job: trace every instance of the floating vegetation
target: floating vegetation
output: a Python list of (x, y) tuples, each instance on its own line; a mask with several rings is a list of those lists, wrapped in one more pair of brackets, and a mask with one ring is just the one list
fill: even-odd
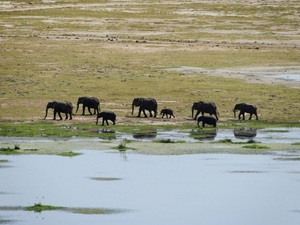
[(265, 130), (265, 132), (269, 132), (280, 133), (285, 133), (289, 132), (289, 130), (277, 129), (268, 129), (270, 130)]
[(99, 214), (115, 214), (127, 212), (129, 210), (120, 209), (116, 209), (98, 208), (65, 208), (64, 212), (65, 211), (70, 212), (72, 213), (83, 214), (89, 215), (88, 214), (94, 215)]
[(253, 144), (249, 145), (243, 146), (243, 148), (254, 149), (269, 149), (269, 147), (267, 146), (260, 145), (256, 144)]
[(25, 207), (25, 210), (30, 211), (39, 212), (46, 211), (57, 210), (61, 210), (65, 208), (60, 206), (43, 205), (41, 203), (36, 203), (32, 206)]
[(231, 173), (263, 173), (263, 171), (228, 171)]
[(116, 149), (120, 151), (125, 151), (129, 149), (134, 149), (132, 148), (126, 147), (126, 143), (131, 142), (126, 140), (127, 139), (123, 139), (119, 145), (113, 148), (114, 149)]
[[(0, 211), (22, 211), (20, 210), (31, 211), (40, 213), (43, 211), (62, 211), (71, 213), (84, 214), (110, 214), (123, 213), (129, 211), (129, 210), (121, 209), (117, 209), (97, 208), (79, 208), (81, 207), (76, 208), (59, 206), (45, 205), (44, 205), (40, 203), (36, 203), (32, 206), (23, 207), (21, 206), (2, 206), (0, 207)], [(0, 223), (1, 225), (1, 221), (0, 219)]]
[(288, 157), (284, 158), (276, 158), (276, 160), (289, 161), (300, 161), (300, 157)]
[(76, 156), (81, 155), (81, 153), (77, 153), (70, 151), (68, 152), (64, 152), (57, 154), (60, 156), (72, 157)]
[(297, 143), (292, 143), (292, 145), (300, 145), (300, 142), (295, 142)]
[(100, 181), (113, 181), (122, 180), (120, 178), (106, 177), (92, 177), (89, 179)]
[(7, 163), (9, 161), (7, 160), (0, 160), (0, 163)]

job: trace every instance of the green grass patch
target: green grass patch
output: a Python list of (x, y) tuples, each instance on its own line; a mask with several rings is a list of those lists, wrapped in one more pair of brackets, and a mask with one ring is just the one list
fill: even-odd
[(90, 179), (98, 181), (113, 181), (122, 180), (120, 178), (106, 177), (93, 177)]
[(30, 211), (38, 212), (47, 211), (58, 210), (62, 210), (66, 208), (64, 207), (58, 206), (44, 205), (40, 204), (42, 203), (36, 203), (32, 206), (25, 207), (25, 210)]
[(225, 139), (223, 140), (219, 140), (218, 143), (233, 143), (231, 139)]
[(269, 147), (267, 146), (255, 144), (250, 144), (252, 145), (247, 145), (243, 146), (243, 148), (252, 149), (269, 149)]
[(265, 130), (265, 132), (274, 133), (272, 132), (277, 133), (285, 133), (290, 132), (288, 130), (276, 129), (267, 129), (269, 130)]
[(16, 145), (15, 146), (14, 148), (7, 147), (5, 148), (0, 148), (0, 154), (8, 155), (19, 154), (20, 154), (20, 151), (17, 150), (20, 150), (20, 147)]
[(81, 153), (77, 153), (70, 151), (68, 152), (63, 152), (58, 154), (59, 156), (72, 157), (76, 156), (81, 155)]
[[(126, 211), (128, 210), (116, 209), (96, 208), (80, 208), (64, 207), (60, 206), (44, 205), (40, 203), (36, 203), (32, 206), (24, 207), (23, 209), (27, 211), (41, 212), (44, 211), (56, 211), (54, 210), (62, 211), (79, 214), (95, 214), (93, 215), (100, 214), (112, 214), (121, 213)], [(5, 210), (19, 210), (23, 208), (21, 207), (2, 207), (4, 211)], [(1, 211), (1, 207), (0, 209)]]
[(292, 143), (292, 145), (300, 145), (300, 142), (295, 142), (297, 143)]
[(0, 163), (7, 163), (9, 161), (7, 160), (2, 159), (1, 161), (0, 159)]

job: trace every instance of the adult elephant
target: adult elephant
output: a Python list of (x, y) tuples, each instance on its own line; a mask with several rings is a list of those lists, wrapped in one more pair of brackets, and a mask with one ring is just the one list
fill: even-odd
[(62, 119), (60, 112), (61, 113), (65, 113), (66, 117), (67, 120), (69, 114), (69, 119), (72, 120), (73, 108), (73, 106), (71, 102), (66, 101), (62, 102), (57, 101), (53, 101), (48, 103), (46, 107), (46, 114), (44, 118), (45, 120), (46, 118), (48, 113), (48, 109), (50, 108), (54, 109), (54, 115), (53, 120), (56, 120), (56, 114), (58, 113), (61, 121)]
[(218, 121), (218, 116), (216, 116), (220, 113), (218, 113), (216, 105), (212, 102), (200, 101), (198, 102), (194, 102), (192, 106), (192, 118), (194, 114), (194, 110), (197, 110), (197, 112), (194, 118), (194, 120), (196, 120), (198, 115), (201, 113), (203, 117), (204, 113), (209, 113), (211, 115), (215, 115), (215, 116)]
[[(157, 101), (153, 98), (135, 98), (132, 103), (132, 116), (134, 112), (134, 107), (139, 107), (139, 112), (137, 117), (140, 117), (141, 112), (143, 112), (145, 118), (146, 117), (147, 117), (145, 110), (148, 110), (150, 114), (150, 117), (154, 116), (155, 118), (157, 114)], [(152, 115), (152, 110), (154, 113), (154, 115)]]
[(100, 102), (98, 98), (94, 97), (79, 97), (77, 103), (77, 105), (76, 114), (79, 108), (80, 103), (81, 104), (83, 105), (83, 109), (82, 114), (83, 116), (85, 113), (85, 108), (87, 107), (90, 114), (91, 116), (92, 114), (92, 113), (90, 109), (94, 109), (94, 115), (99, 113), (100, 111)]
[(251, 120), (253, 113), (256, 117), (256, 121), (257, 119), (258, 121), (257, 108), (255, 105), (246, 103), (239, 103), (235, 105), (233, 110), (234, 112), (234, 117), (236, 117), (236, 111), (240, 111), (239, 116), (238, 114), (239, 121), (242, 114), (243, 118), (244, 121), (245, 119), (245, 113), (250, 113), (249, 121), (250, 120)]

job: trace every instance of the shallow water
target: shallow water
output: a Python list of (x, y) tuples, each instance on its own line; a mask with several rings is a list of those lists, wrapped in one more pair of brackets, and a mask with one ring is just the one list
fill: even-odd
[(8, 167), (0, 167), (0, 207), (7, 206), (27, 206), (38, 203), (71, 207), (104, 208), (113, 208), (130, 210), (123, 213), (108, 215), (86, 215), (55, 211), (38, 213), (21, 211), (0, 211), (0, 220), (12, 220), (12, 224), (141, 224), (213, 224), (252, 225), (281, 224), (298, 225), (300, 218), (300, 203), (299, 199), (300, 185), (300, 170), (299, 161), (287, 160), (281, 160), (300, 156), (300, 152), (278, 152), (271, 155), (200, 154), (192, 155), (168, 156), (142, 155), (131, 152), (122, 155), (117, 151), (92, 151), (82, 150), (83, 155), (71, 158), (58, 156), (30, 155), (10, 156), (0, 156), (10, 161), (2, 163)]
[(262, 129), (256, 130), (252, 137), (246, 136), (236, 136), (233, 129), (216, 129), (215, 135), (200, 139), (191, 137), (190, 134), (193, 132), (187, 131), (180, 131), (176, 130), (168, 131), (164, 131), (158, 130), (157, 132), (153, 132), (145, 136), (139, 136), (137, 139), (134, 135), (121, 133), (117, 135), (118, 140), (119, 139), (138, 140), (143, 141), (164, 140), (169, 139), (172, 141), (198, 142), (203, 142), (218, 141), (222, 140), (229, 139), (233, 142), (246, 142), (250, 140), (253, 140), (257, 142), (266, 143), (283, 143), (285, 144), (299, 142), (300, 140), (300, 128), (277, 128), (273, 129)]
[[(300, 128), (286, 128), (258, 129), (253, 137), (238, 137), (234, 134), (234, 130), (230, 129), (219, 129), (217, 128), (214, 136), (210, 136), (206, 138), (194, 138), (190, 136), (192, 132), (197, 132), (197, 128), (195, 131), (170, 130), (172, 131), (161, 130), (153, 131), (149, 133), (145, 134), (133, 134), (116, 132), (116, 139), (119, 140), (127, 139), (128, 140), (136, 140), (140, 141), (151, 142), (154, 140), (164, 140), (169, 139), (172, 141), (199, 142), (205, 142), (218, 141), (226, 139), (230, 139), (234, 142), (246, 142), (249, 140), (253, 140), (257, 142), (266, 143), (282, 143), (287, 144), (291, 143), (300, 142)], [(50, 139), (51, 138), (43, 138), (13, 137), (8, 137), (0, 136), (0, 143), (15, 144), (26, 142), (43, 142), (64, 141), (79, 142), (83, 140), (87, 140), (87, 138), (73, 137), (58, 137)], [(99, 141), (99, 138), (88, 138), (89, 141)]]
[(274, 75), (268, 77), (270, 77), (282, 79), (293, 81), (300, 82), (300, 74), (276, 74)]

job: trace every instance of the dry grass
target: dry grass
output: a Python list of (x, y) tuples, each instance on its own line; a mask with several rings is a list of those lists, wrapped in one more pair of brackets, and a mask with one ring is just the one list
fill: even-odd
[[(178, 118), (190, 116), (190, 107), (194, 101), (203, 100), (215, 101), (223, 121), (233, 117), (232, 106), (239, 101), (255, 103), (258, 107), (260, 116), (263, 120), (275, 121), (299, 122), (300, 101), (298, 88), (257, 83), (248, 83), (244, 80), (219, 76), (212, 76), (208, 73), (183, 73), (166, 69), (185, 66), (205, 68), (210, 70), (239, 68), (242, 72), (245, 68), (254, 67), (299, 66), (299, 18), (297, 1), (289, 1), (289, 5), (278, 1), (270, 3), (262, 1), (230, 1), (199, 2), (187, 1), (180, 3), (173, 1), (84, 1), (80, 0), (58, 1), (54, 3), (34, 1), (12, 1), (0, 4), (0, 83), (1, 96), (0, 115), (1, 120), (38, 120), (43, 118), (46, 104), (51, 100), (68, 100), (75, 104), (79, 96), (97, 96), (100, 100), (102, 109), (116, 110), (118, 117), (128, 115), (131, 111), (131, 102), (134, 97), (154, 97), (159, 101), (159, 108), (168, 107), (173, 109)], [(80, 117), (74, 117), (75, 122)]]

